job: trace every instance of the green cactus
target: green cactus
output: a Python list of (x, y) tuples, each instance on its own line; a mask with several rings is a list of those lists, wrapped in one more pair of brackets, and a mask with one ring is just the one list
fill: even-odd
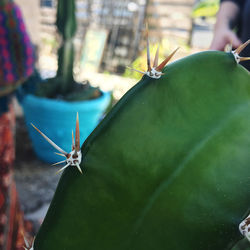
[(75, 0), (59, 0), (57, 8), (57, 18), (56, 22), (57, 28), (62, 38), (61, 46), (58, 51), (58, 64), (57, 77), (60, 77), (61, 81), (60, 85), (61, 93), (65, 94), (73, 89), (74, 78), (73, 77), (74, 52), (74, 48), (73, 39), (76, 31), (77, 23), (76, 25), (75, 6)]
[(39, 86), (36, 94), (39, 96), (51, 98), (56, 98), (58, 95), (68, 101), (75, 101), (86, 100), (96, 98), (101, 95), (99, 88), (93, 87), (88, 84), (79, 84), (75, 81), (73, 76), (74, 56), (75, 52), (74, 45), (74, 38), (76, 31), (77, 27), (77, 23), (75, 11), (75, 0), (58, 0), (57, 10), (57, 14), (56, 23), (57, 29), (61, 37), (61, 45), (58, 51), (58, 67), (56, 77), (48, 79), (46, 82)]
[[(250, 73), (235, 62), (245, 60), (237, 55), (243, 47), (232, 53), (209, 51), (195, 54), (172, 63), (163, 69), (163, 75), (159, 76), (160, 70), (169, 59), (158, 67), (156, 61), (152, 69), (148, 60), (148, 71), (141, 81), (125, 94), (83, 144), (81, 152), (83, 157), (80, 165), (83, 175), (74, 166), (68, 167), (63, 173), (48, 212), (35, 240), (34, 250), (70, 250), (74, 249), (101, 250), (214, 250), (229, 249), (242, 237), (238, 229), (239, 223), (246, 217), (250, 202)], [(160, 79), (151, 78), (155, 76)]]

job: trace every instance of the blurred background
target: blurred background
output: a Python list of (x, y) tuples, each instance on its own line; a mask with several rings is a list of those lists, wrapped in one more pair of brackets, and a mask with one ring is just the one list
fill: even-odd
[[(201, 1), (187, 0), (140, 0), (132, 1), (126, 0), (122, 1), (108, 0), (76, 0), (76, 13), (78, 25), (77, 32), (75, 37), (76, 57), (76, 73), (87, 71), (93, 71), (110, 74), (115, 74), (124, 75), (126, 66), (131, 65), (142, 56), (146, 46), (145, 33), (145, 22), (148, 22), (150, 41), (152, 45), (160, 43), (162, 48), (161, 51), (165, 55), (178, 46), (182, 47), (177, 56), (179, 57), (208, 48), (212, 39), (212, 34), (215, 17), (219, 4), (217, 0), (205, 0)], [(45, 71), (55, 71), (57, 66), (56, 61), (57, 49), (60, 42), (55, 36), (56, 32), (55, 19), (56, 21), (56, 0), (17, 0), (16, 2), (21, 7), (27, 28), (33, 42), (37, 48), (39, 69)]]
[[(98, 86), (105, 91), (112, 91), (115, 102), (140, 79), (141, 75), (127, 69), (126, 65), (141, 70), (146, 69), (146, 40), (145, 23), (148, 22), (150, 45), (153, 54), (160, 43), (160, 57), (163, 58), (173, 51), (177, 46), (182, 47), (174, 57), (175, 60), (196, 52), (208, 49), (212, 40), (215, 17), (219, 4), (217, 0), (207, 0), (201, 1), (187, 0), (76, 0), (77, 31), (74, 41), (76, 51), (74, 71), (77, 81), (89, 80), (93, 86)], [(17, 119), (16, 130), (16, 146), (15, 177), (22, 209), (26, 218), (36, 233), (52, 198), (60, 175), (55, 174), (57, 169), (38, 159), (34, 153), (24, 122), (23, 112), (17, 101), (15, 101), (15, 111)], [(25, 23), (33, 44), (35, 45), (37, 58), (36, 67), (44, 78), (52, 77), (56, 74), (57, 66), (57, 51), (60, 44), (60, 38), (57, 34), (55, 23), (57, 0), (15, 0), (22, 11)]]

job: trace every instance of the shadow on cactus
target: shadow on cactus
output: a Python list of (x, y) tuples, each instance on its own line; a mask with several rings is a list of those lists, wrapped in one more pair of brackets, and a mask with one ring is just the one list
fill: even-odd
[(75, 166), (68, 166), (63, 173), (47, 214), (34, 242), (34, 250), (70, 250), (75, 249), (98, 250), (214, 250), (231, 249), (237, 241), (244, 237), (249, 238), (249, 218), (245, 219), (249, 212), (250, 194), (250, 81), (249, 72), (237, 63), (250, 58), (243, 58), (238, 55), (250, 41), (231, 53), (215, 51), (201, 52), (181, 59), (164, 67), (171, 55), (158, 65), (157, 53), (152, 67), (148, 53), (148, 70), (137, 84), (124, 95), (87, 139), (81, 148), (82, 158), (81, 165), (82, 175)]
[(58, 50), (58, 67), (56, 77), (48, 79), (38, 86), (36, 93), (37, 96), (51, 98), (59, 98), (68, 101), (77, 101), (88, 100), (96, 98), (101, 95), (101, 91), (96, 87), (91, 86), (87, 80), (85, 84), (76, 82), (73, 77), (74, 55), (75, 54), (74, 47), (74, 43), (73, 39), (75, 35), (77, 27), (75, 12), (75, 0), (58, 0), (56, 24), (57, 29), (61, 37), (61, 46)]

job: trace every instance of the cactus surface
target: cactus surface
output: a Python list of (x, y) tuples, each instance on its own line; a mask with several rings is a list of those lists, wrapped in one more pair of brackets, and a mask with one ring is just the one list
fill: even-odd
[(61, 46), (58, 50), (58, 64), (57, 77), (60, 77), (60, 81), (61, 93), (65, 94), (73, 89), (74, 78), (73, 77), (74, 52), (73, 40), (76, 30), (77, 26), (75, 12), (75, 0), (59, 0), (57, 10), (57, 18), (56, 23), (58, 31), (62, 38), (62, 42)]
[(215, 250), (230, 249), (241, 236), (237, 227), (247, 214), (250, 201), (250, 73), (237, 63), (232, 53), (210, 51), (194, 54), (166, 66), (160, 79), (153, 79), (146, 75), (131, 89), (125, 94), (83, 144), (82, 149), (81, 175), (76, 167), (69, 167), (63, 173), (48, 212), (35, 240), (34, 250), (70, 250), (74, 249), (97, 250)]

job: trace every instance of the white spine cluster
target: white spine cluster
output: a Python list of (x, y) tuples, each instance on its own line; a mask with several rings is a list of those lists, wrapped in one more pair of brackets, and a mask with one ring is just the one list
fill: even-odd
[(250, 242), (250, 215), (240, 223), (239, 228), (240, 231), (243, 236), (245, 236)]

